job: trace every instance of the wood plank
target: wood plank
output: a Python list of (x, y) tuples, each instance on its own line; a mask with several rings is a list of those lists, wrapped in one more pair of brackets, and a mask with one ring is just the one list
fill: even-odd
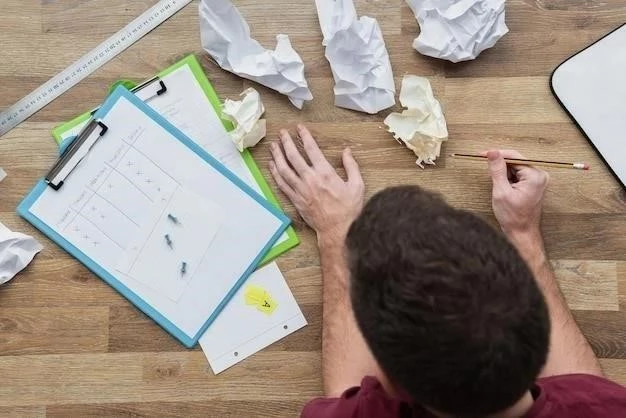
[(626, 360), (618, 359), (601, 358), (600, 363), (607, 378), (624, 386), (626, 386)]
[[(145, 389), (144, 399), (159, 400), (167, 399), (168, 401), (199, 400), (217, 398), (225, 400), (293, 400), (310, 398), (318, 395), (321, 387), (321, 380), (318, 372), (320, 365), (320, 357), (318, 353), (310, 352), (263, 352), (256, 354), (254, 362), (246, 362), (227, 370), (214, 378), (209, 378), (212, 374), (203, 353), (199, 352), (187, 353), (157, 353), (143, 356), (143, 380), (141, 390)], [(268, 379), (268, 376), (281, 376), (281, 379)]]
[(550, 258), (555, 259), (586, 259), (626, 261), (626, 235), (619, 235), (626, 233), (626, 215), (604, 215), (600, 214), (580, 215), (576, 214), (570, 215), (545, 214), (543, 222), (543, 232)]
[[(27, 306), (31, 308), (60, 307), (66, 308), (79, 307), (101, 307), (118, 305), (127, 306), (128, 302), (120, 295), (102, 280), (91, 273), (75, 259), (65, 255), (56, 258), (44, 253), (37, 256), (35, 262), (28, 266), (27, 270), (8, 284), (0, 287), (0, 297), (2, 309), (9, 309)], [(45, 252), (50, 247), (46, 247)]]
[(619, 300), (620, 310), (626, 311), (626, 266), (622, 262), (618, 266), (618, 284)]
[(40, 37), (42, 32), (42, 15), (41, 11), (42, 7), (41, 2), (32, 0), (26, 0), (19, 2), (4, 2), (3, 7), (3, 19), (2, 26), (3, 30), (0, 34), (0, 39), (8, 38), (17, 33), (30, 35), (34, 38)]
[(0, 310), (0, 356), (11, 356), (35, 354), (90, 353), (105, 352), (107, 347), (109, 307), (73, 308), (1, 308)]
[(177, 418), (182, 416), (191, 418), (196, 417), (209, 417), (232, 418), (246, 417), (253, 418), (298, 416), (302, 407), (302, 402), (286, 400), (276, 401), (224, 401), (217, 399), (206, 401), (122, 403), (118, 404), (99, 404), (57, 405), (48, 407), (45, 415), (49, 418), (57, 417), (62, 418), (71, 416), (92, 417), (130, 417), (134, 418), (147, 417)]
[(577, 310), (619, 311), (617, 286), (618, 282), (617, 271), (618, 263), (610, 261), (578, 260), (556, 260), (551, 263), (570, 309)]
[(623, 327), (626, 322), (626, 312), (622, 311), (617, 312), (603, 311), (572, 311), (577, 323), (588, 340), (597, 356), (601, 358), (626, 359), (626, 328)]
[[(0, 392), (0, 406), (47, 405), (57, 405), (81, 403), (168, 402), (199, 401), (217, 399), (224, 401), (292, 401), (309, 399), (321, 393), (321, 379), (318, 373), (321, 359), (318, 352), (264, 352), (258, 354), (258, 361), (249, 366), (243, 365), (228, 370), (214, 378), (203, 353), (196, 351), (188, 352), (89, 354), (30, 356), (29, 355), (0, 357), (0, 368), (3, 372), (3, 386)], [(269, 380), (267, 376), (281, 376)]]
[(16, 407), (0, 407), (0, 416), (4, 417), (17, 418), (42, 418), (46, 417), (46, 406), (18, 406)]
[(520, 124), (553, 123), (568, 122), (569, 118), (549, 93), (547, 77), (539, 76), (535, 77), (501, 77), (479, 78), (456, 78), (446, 80), (445, 95), (442, 102), (446, 109), (447, 121), (452, 124), (458, 123), (467, 124), (483, 124), (516, 123)]
[(142, 359), (135, 354), (69, 354), (67, 355), (36, 355), (0, 356), (0, 367), (3, 383), (0, 392), (0, 407), (31, 405), (48, 405), (68, 403), (109, 402), (128, 402), (141, 383), (142, 369)]

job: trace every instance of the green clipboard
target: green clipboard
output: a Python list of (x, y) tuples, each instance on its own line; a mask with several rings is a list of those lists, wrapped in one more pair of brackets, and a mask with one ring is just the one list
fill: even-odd
[[(163, 77), (184, 66), (188, 66), (221, 120), (226, 130), (229, 131), (233, 129), (233, 125), (229, 121), (222, 118), (221, 113), (222, 104), (217, 94), (205, 74), (195, 55), (190, 55), (156, 75)], [(263, 195), (272, 205), (281, 210), (282, 209), (276, 197), (260, 171), (249, 150), (245, 150), (240, 154), (255, 181), (261, 190)], [(288, 238), (273, 246), (259, 264), (261, 265), (266, 264), (285, 252), (299, 244), (299, 240), (293, 227), (290, 226), (285, 232)], [(66, 133), (89, 120), (91, 116), (91, 112), (87, 112), (53, 129), (52, 135), (58, 144), (60, 145)], [(127, 81), (121, 81), (115, 85), (121, 83), (127, 85)]]

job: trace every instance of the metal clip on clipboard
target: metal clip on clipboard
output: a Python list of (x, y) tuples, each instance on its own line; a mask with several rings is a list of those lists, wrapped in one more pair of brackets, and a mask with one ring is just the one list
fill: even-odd
[[(108, 128), (102, 121), (92, 118), (89, 122), (80, 132), (72, 143), (57, 161), (48, 173), (45, 178), (46, 183), (53, 189), (58, 191), (62, 186), (65, 180), (69, 175), (86, 156), (99, 139), (106, 134)], [(145, 102), (154, 97), (164, 94), (168, 90), (165, 84), (159, 77), (155, 77), (139, 85), (131, 90), (138, 98)], [(96, 113), (99, 107), (91, 111), (92, 115)]]
[[(156, 76), (138, 85), (132, 89), (130, 91), (134, 94), (140, 99), (145, 102), (157, 96), (159, 96), (167, 92), (167, 88), (164, 82), (157, 76)], [(98, 111), (100, 107), (97, 107), (90, 112), (93, 115)]]

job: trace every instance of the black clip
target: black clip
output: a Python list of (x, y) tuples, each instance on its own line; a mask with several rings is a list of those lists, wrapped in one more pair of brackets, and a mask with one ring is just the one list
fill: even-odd
[(60, 157), (48, 173), (45, 178), (46, 183), (53, 189), (58, 191), (62, 186), (65, 180), (69, 175), (84, 158), (99, 139), (107, 132), (108, 128), (104, 123), (99, 120), (91, 120), (83, 129), (72, 143)]

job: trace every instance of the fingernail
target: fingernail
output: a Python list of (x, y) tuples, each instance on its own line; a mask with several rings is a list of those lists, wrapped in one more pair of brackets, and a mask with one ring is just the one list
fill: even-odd
[(495, 150), (489, 150), (491, 151), (487, 151), (487, 158), (492, 161), (498, 159), (500, 154), (499, 155), (499, 151)]

